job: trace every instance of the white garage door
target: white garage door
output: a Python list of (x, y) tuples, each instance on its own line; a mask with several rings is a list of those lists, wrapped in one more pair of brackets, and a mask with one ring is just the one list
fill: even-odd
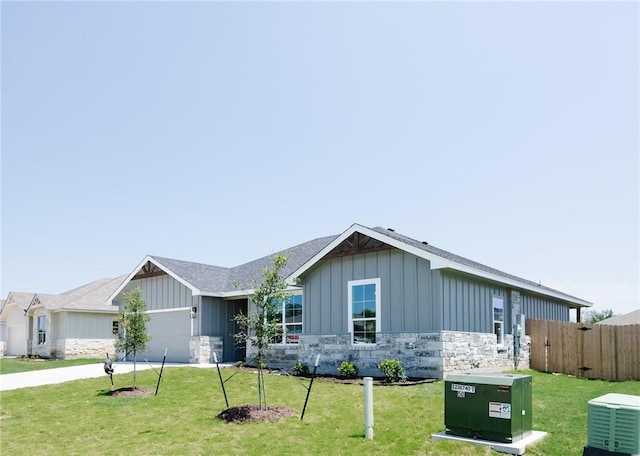
[(148, 345), (148, 348), (144, 355), (149, 361), (162, 361), (166, 347), (167, 349), (167, 362), (189, 362), (189, 344), (191, 333), (191, 327), (190, 308), (183, 308), (174, 310), (160, 311), (148, 311), (151, 318), (147, 327), (151, 340)]
[(24, 324), (8, 325), (7, 346), (6, 353), (9, 355), (25, 355), (27, 352), (27, 332)]

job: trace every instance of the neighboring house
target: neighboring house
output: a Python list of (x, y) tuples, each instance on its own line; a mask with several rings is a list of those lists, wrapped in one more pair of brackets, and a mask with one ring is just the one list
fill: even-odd
[(27, 354), (27, 342), (29, 329), (28, 324), (29, 320), (26, 316), (27, 310), (31, 302), (35, 297), (35, 293), (10, 292), (3, 304), (0, 310), (0, 327), (2, 330), (0, 336), (0, 354), (17, 355), (22, 355)]
[(115, 319), (118, 309), (106, 304), (107, 299), (122, 282), (125, 276), (114, 279), (101, 279), (61, 294), (24, 293), (10, 292), (0, 311), (0, 322), (4, 327), (2, 339), (5, 343), (3, 355), (35, 355), (46, 358), (58, 358), (103, 357), (107, 351), (113, 354), (116, 337), (114, 333)]
[[(383, 228), (369, 228), (354, 224), (342, 234), (314, 240), (282, 251), (291, 258), (284, 272), (293, 297), (282, 308), (283, 336), (270, 351), (270, 365), (291, 368), (297, 360), (311, 365), (318, 353), (322, 356), (319, 372), (334, 373), (342, 360), (351, 360), (363, 375), (379, 375), (376, 365), (385, 358), (400, 359), (409, 376), (442, 377), (445, 373), (473, 368), (503, 369), (513, 367), (515, 352), (519, 353), (520, 367), (528, 366), (529, 337), (524, 335), (524, 318), (569, 321), (569, 310), (592, 306), (589, 302), (491, 268)], [(236, 345), (232, 335), (237, 331), (232, 316), (251, 309), (247, 298), (262, 279), (262, 269), (271, 266), (271, 255), (231, 269), (148, 255), (133, 271), (111, 298), (114, 305), (122, 305), (122, 292), (139, 286), (151, 314), (150, 333), (153, 339), (146, 357), (151, 360), (161, 361), (166, 347), (168, 361), (211, 363), (214, 351), (221, 360), (234, 361), (252, 357), (253, 349)]]
[(640, 325), (640, 309), (621, 315), (616, 315), (596, 323), (598, 324), (607, 325), (615, 325), (619, 326), (624, 325)]

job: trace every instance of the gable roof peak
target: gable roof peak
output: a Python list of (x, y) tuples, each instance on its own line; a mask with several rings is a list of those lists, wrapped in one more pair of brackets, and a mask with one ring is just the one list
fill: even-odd
[(292, 281), (294, 277), (302, 275), (325, 257), (355, 232), (368, 236), (396, 248), (430, 261), (431, 269), (448, 269), (472, 275), (501, 283), (514, 288), (532, 291), (566, 301), (581, 307), (589, 307), (593, 304), (586, 301), (528, 280), (501, 271), (436, 247), (424, 241), (419, 241), (386, 228), (379, 227), (369, 228), (355, 223), (317, 254), (289, 276), (287, 280)]

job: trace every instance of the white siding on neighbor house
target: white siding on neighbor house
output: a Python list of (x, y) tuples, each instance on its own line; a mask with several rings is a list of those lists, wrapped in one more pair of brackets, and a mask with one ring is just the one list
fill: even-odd
[(10, 306), (4, 310), (6, 321), (5, 325), (6, 340), (7, 344), (6, 349), (6, 354), (17, 356), (27, 354), (27, 342), (28, 334), (27, 325), (28, 321), (22, 309), (16, 306)]

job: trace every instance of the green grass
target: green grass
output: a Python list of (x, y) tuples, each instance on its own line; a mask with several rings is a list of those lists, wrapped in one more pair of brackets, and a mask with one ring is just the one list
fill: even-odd
[(0, 357), (0, 374), (6, 374), (38, 370), (73, 366), (98, 363), (104, 361), (100, 359), (72, 359), (68, 360), (42, 359), (10, 358)]
[[(489, 449), (468, 444), (431, 440), (430, 435), (443, 430), (443, 382), (409, 386), (374, 386), (375, 439), (364, 440), (362, 386), (315, 382), (303, 422), (296, 416), (274, 423), (228, 424), (214, 417), (226, 407), (216, 370), (184, 367), (166, 369), (158, 396), (126, 398), (104, 396), (111, 386), (107, 377), (76, 381), (62, 384), (2, 392), (0, 423), (0, 454), (67, 455), (102, 454), (106, 455), (161, 454), (181, 455), (216, 454), (252, 455), (257, 454), (289, 455), (346, 454), (389, 455), (497, 455)], [(581, 455), (587, 436), (587, 400), (612, 392), (640, 395), (640, 381), (615, 383), (529, 372), (533, 377), (534, 406), (533, 415), (534, 429), (549, 432), (549, 436), (538, 444), (527, 449), (526, 455)], [(301, 412), (309, 380), (271, 375), (266, 378), (269, 404), (291, 407)], [(256, 375), (241, 371), (225, 384), (231, 406), (256, 402)], [(158, 377), (152, 370), (138, 372), (138, 385), (154, 388)], [(114, 376), (116, 387), (131, 385), (131, 373)], [(228, 377), (232, 371), (223, 371), (223, 377)]]

